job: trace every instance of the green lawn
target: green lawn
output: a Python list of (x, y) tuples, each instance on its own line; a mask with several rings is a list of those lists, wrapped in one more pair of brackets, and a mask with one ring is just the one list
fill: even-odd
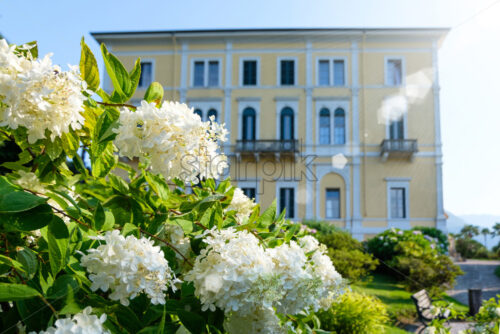
[[(392, 277), (385, 275), (375, 274), (372, 281), (359, 283), (352, 285), (353, 290), (378, 297), (387, 307), (388, 312), (392, 320), (406, 315), (411, 318), (415, 313), (415, 307), (411, 297), (412, 293), (405, 290), (403, 285), (394, 280)], [(465, 305), (461, 304), (449, 296), (445, 296), (444, 299), (451, 302), (455, 303), (458, 310), (463, 311), (467, 311), (468, 309)], [(391, 334), (403, 334), (407, 332), (396, 327), (391, 327), (389, 326), (386, 333)]]

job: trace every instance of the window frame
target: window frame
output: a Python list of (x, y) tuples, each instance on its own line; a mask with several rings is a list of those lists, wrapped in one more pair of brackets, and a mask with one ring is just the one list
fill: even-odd
[[(325, 201), (324, 205), (325, 210), (324, 214), (326, 215), (324, 216), (326, 220), (338, 220), (342, 219), (342, 215), (341, 190), (340, 188), (325, 188)], [(329, 190), (333, 190), (338, 192), (338, 216), (336, 217), (332, 217), (328, 216), (327, 205), (328, 196), (327, 195)]]
[(284, 108), (288, 107), (292, 109), (294, 117), (294, 130), (293, 137), (296, 141), (299, 138), (298, 133), (298, 126), (299, 122), (298, 115), (299, 102), (298, 99), (290, 98), (291, 99), (285, 98), (287, 99), (276, 99), (276, 139), (281, 141), (281, 112)]
[[(332, 57), (316, 57), (316, 87), (332, 87), (337, 88), (348, 87), (348, 74), (347, 57), (341, 57), (336, 56)], [(334, 65), (334, 61), (343, 61), (344, 73), (344, 81), (343, 85), (335, 85), (334, 74), (335, 76)], [(320, 85), (320, 61), (329, 61), (329, 85)]]
[(298, 206), (299, 202), (298, 198), (299, 194), (298, 187), (298, 182), (296, 181), (278, 181), (277, 179), (276, 184), (276, 189), (277, 207), (279, 210), (279, 206), (281, 201), (280, 193), (280, 189), (285, 188), (293, 188), (294, 190), (294, 214), (293, 218), (288, 218), (289, 220), (296, 221), (301, 219), (298, 216)]
[(236, 180), (238, 188), (254, 188), (255, 190), (255, 203), (259, 203), (260, 183), (260, 179), (247, 179), (243, 180)]
[[(326, 154), (330, 155), (334, 153), (334, 151), (342, 148), (346, 148), (350, 139), (350, 109), (349, 111), (350, 103), (348, 100), (334, 99), (315, 99), (316, 115), (316, 132), (315, 145), (317, 146), (316, 151), (320, 154)], [(330, 144), (320, 144), (320, 114), (322, 109), (327, 108), (330, 112)], [(340, 108), (344, 110), (345, 115), (344, 117), (345, 121), (344, 128), (345, 144), (335, 144), (335, 119), (334, 115), (336, 110)]]
[(243, 111), (247, 108), (253, 108), (256, 114), (255, 119), (255, 140), (259, 140), (260, 136), (260, 99), (253, 99), (242, 99), (238, 101), (238, 134), (237, 138), (243, 141)]
[[(260, 85), (260, 57), (240, 57), (239, 62), (239, 86), (243, 88), (255, 87), (259, 87)], [(245, 61), (255, 61), (256, 63), (256, 84), (254, 85), (244, 85), (244, 65)]]
[[(144, 86), (144, 85), (139, 86), (139, 82), (137, 88), (138, 89), (144, 90), (146, 89), (150, 86), (149, 85), (155, 81), (155, 67), (156, 69), (155, 63), (155, 59), (153, 58), (143, 58), (145, 59), (141, 59), (141, 63), (145, 63), (150, 62), (151, 64), (151, 72), (152, 70), (151, 77), (151, 81), (148, 85)], [(142, 67), (141, 69), (141, 76), (142, 74)]]
[[(298, 57), (288, 57), (284, 56), (282, 57), (277, 57), (277, 71), (276, 75), (277, 79), (277, 86), (282, 87), (294, 87), (298, 86)], [(294, 84), (290, 85), (287, 85), (281, 84), (281, 62), (284, 61), (294, 61)]]
[(208, 112), (212, 109), (214, 109), (217, 113), (217, 117), (219, 122), (220, 122), (222, 114), (222, 105), (221, 101), (217, 100), (211, 100), (209, 99), (205, 100), (201, 100), (196, 99), (192, 100), (188, 100), (187, 103), (189, 107), (193, 109), (193, 112), (197, 109), (201, 110), (202, 114), (201, 121), (205, 122), (209, 120), (208, 117)]
[[(221, 57), (217, 57), (201, 58), (193, 57), (191, 58), (190, 87), (192, 89), (209, 89), (218, 88), (222, 87), (222, 71), (223, 63)], [(208, 86), (209, 80), (209, 63), (213, 61), (218, 61), (218, 85)], [(195, 74), (195, 62), (204, 62), (204, 67), (203, 86), (194, 86)]]
[[(388, 221), (395, 222), (405, 222), (409, 225), (410, 217), (410, 191), (409, 193), (410, 186), (410, 182), (411, 178), (385, 178), (386, 182), (386, 189), (387, 195), (386, 199), (387, 203), (387, 217)], [(401, 218), (397, 217), (392, 217), (391, 196), (391, 188), (400, 188), (404, 189), (404, 205), (405, 217)], [(394, 226), (392, 225), (388, 227), (406, 227), (404, 226)]]
[[(406, 85), (406, 64), (405, 57), (403, 56), (385, 56), (384, 59), (384, 85), (388, 87), (401, 87)], [(400, 60), (401, 62), (401, 83), (398, 85), (394, 85), (389, 83), (389, 73), (388, 69), (389, 67), (388, 65), (390, 60)]]

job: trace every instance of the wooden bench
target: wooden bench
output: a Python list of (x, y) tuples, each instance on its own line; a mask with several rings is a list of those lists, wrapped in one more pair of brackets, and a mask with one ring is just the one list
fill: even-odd
[(445, 312), (438, 314), (434, 314), (431, 310), (433, 300), (429, 297), (428, 292), (424, 289), (412, 295), (411, 297), (414, 302), (416, 307), (419, 320), (421, 322), (424, 324), (424, 327), (427, 327), (432, 320), (437, 318), (438, 319), (447, 319), (450, 315), (450, 311), (445, 309)]

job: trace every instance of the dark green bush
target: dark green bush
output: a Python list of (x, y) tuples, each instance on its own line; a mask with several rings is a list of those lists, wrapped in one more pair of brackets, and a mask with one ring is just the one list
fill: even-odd
[(365, 245), (368, 251), (378, 258), (382, 259), (386, 265), (380, 268), (393, 275), (403, 282), (409, 290), (414, 291), (425, 288), (433, 295), (438, 294), (454, 283), (455, 277), (463, 273), (457, 265), (453, 264), (449, 257), (439, 252), (436, 242), (434, 242), (425, 237), (420, 231), (404, 231), (397, 229), (390, 229), (367, 241)]
[(436, 228), (432, 227), (426, 227), (421, 226), (413, 228), (413, 230), (421, 231), (425, 238), (425, 236), (432, 238), (436, 239), (434, 240), (428, 240), (431, 241), (435, 241), (437, 244), (441, 253), (445, 254), (448, 250), (449, 243), (448, 240), (448, 236), (440, 230)]
[(469, 238), (464, 237), (456, 239), (456, 245), (455, 245), (457, 252), (461, 254), (462, 257), (467, 258), (488, 258), (489, 256), (488, 251), (484, 245), (477, 241)]
[(342, 231), (334, 225), (330, 223), (324, 221), (310, 220), (306, 220), (302, 222), (302, 223), (311, 229), (315, 229), (317, 233), (316, 237), (318, 237), (318, 235), (324, 235), (339, 231)]
[(363, 334), (367, 333), (374, 334), (381, 334), (385, 332), (384, 326), (389, 320), (387, 313), (386, 306), (376, 297), (350, 291), (342, 295), (332, 304), (331, 308), (326, 311), (320, 311), (317, 315), (321, 323), (321, 328), (325, 330), (332, 331), (338, 334)]
[(327, 246), (328, 250), (328, 254), (332, 261), (336, 269), (342, 276), (352, 282), (358, 281), (367, 276), (371, 271), (375, 270), (378, 264), (378, 260), (374, 259), (372, 255), (365, 252), (361, 243), (352, 237), (350, 233), (341, 230), (337, 230), (331, 233), (322, 235), (317, 235), (318, 240)]

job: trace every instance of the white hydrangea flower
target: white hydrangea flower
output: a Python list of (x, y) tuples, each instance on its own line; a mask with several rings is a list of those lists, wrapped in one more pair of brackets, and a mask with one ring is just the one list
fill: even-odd
[(235, 188), (234, 194), (230, 204), (226, 210), (228, 211), (232, 210), (236, 211), (236, 218), (239, 223), (241, 223), (250, 216), (253, 210), (256, 205), (252, 199), (248, 198), (240, 188)]
[(227, 133), (223, 125), (213, 122), (202, 122), (199, 116), (195, 114), (186, 104), (165, 101), (159, 109), (155, 104), (142, 101), (140, 106), (134, 111), (125, 108), (121, 113), (119, 119), (120, 127), (114, 131), (118, 134), (114, 141), (119, 150), (119, 154), (131, 158), (137, 157), (143, 162), (149, 163), (153, 172), (161, 174), (167, 179), (178, 178), (186, 182), (198, 183), (198, 178), (218, 178), (227, 166), (227, 157), (219, 151), (218, 141), (225, 141)]
[[(57, 319), (54, 326), (46, 329), (48, 330), (39, 332), (39, 334), (110, 334), (110, 332), (103, 327), (103, 324), (106, 320), (106, 314), (103, 314), (99, 317), (92, 315), (92, 308), (89, 306), (84, 309), (81, 313), (76, 314), (70, 318)], [(36, 332), (30, 332), (30, 334), (36, 334)]]
[(76, 67), (71, 67), (69, 71), (62, 71), (59, 66), (53, 65), (49, 55), (36, 60), (14, 54), (15, 46), (9, 46), (3, 38), (0, 45), (0, 126), (7, 126), (14, 130), (21, 126), (27, 129), (29, 144), (46, 137), (46, 133), (48, 129), (52, 141), (63, 134), (69, 132), (71, 128), (75, 130), (80, 129), (85, 120), (81, 114), (85, 97), (82, 92), (86, 89), (86, 83), (81, 80)]
[(279, 320), (275, 314), (273, 309), (269, 309), (257, 308), (251, 313), (243, 315), (239, 313), (234, 313), (227, 318), (224, 323), (224, 329), (230, 334), (239, 334), (243, 333), (250, 334), (287, 334), (287, 329), (280, 326)]
[[(179, 225), (171, 224), (166, 224), (165, 227), (165, 234), (169, 237), (170, 241), (184, 257), (188, 258), (191, 248), (190, 243), (190, 239), (184, 235), (184, 230)], [(176, 256), (179, 260), (183, 260), (182, 256), (176, 252)]]
[(209, 309), (213, 311), (218, 307), (228, 313), (233, 311), (242, 316), (252, 312), (258, 307), (269, 308), (280, 296), (277, 291), (279, 281), (273, 273), (273, 263), (255, 236), (245, 231), (237, 231), (233, 228), (218, 230), (214, 228), (205, 232), (205, 236), (203, 240), (208, 246), (200, 252), (191, 271), (186, 274), (185, 279), (194, 283), (195, 289), (195, 294), (199, 297), (202, 304), (202, 310)]
[(143, 291), (151, 299), (152, 304), (165, 304), (165, 291), (170, 287), (175, 291), (175, 284), (180, 282), (175, 276), (164, 256), (163, 251), (150, 240), (145, 238), (138, 239), (134, 236), (123, 237), (117, 230), (107, 232), (104, 236), (98, 238), (107, 242), (94, 249), (90, 249), (87, 255), (82, 256), (81, 263), (90, 273), (89, 277), (92, 282), (91, 290), (95, 291), (99, 289), (103, 291), (111, 290), (110, 299), (119, 300), (122, 305), (129, 306), (129, 300), (134, 298)]
[(22, 170), (18, 170), (19, 178), (14, 179), (14, 183), (25, 189), (28, 189), (39, 193), (43, 193), (45, 192), (45, 188), (44, 187), (34, 172), (26, 172)]

